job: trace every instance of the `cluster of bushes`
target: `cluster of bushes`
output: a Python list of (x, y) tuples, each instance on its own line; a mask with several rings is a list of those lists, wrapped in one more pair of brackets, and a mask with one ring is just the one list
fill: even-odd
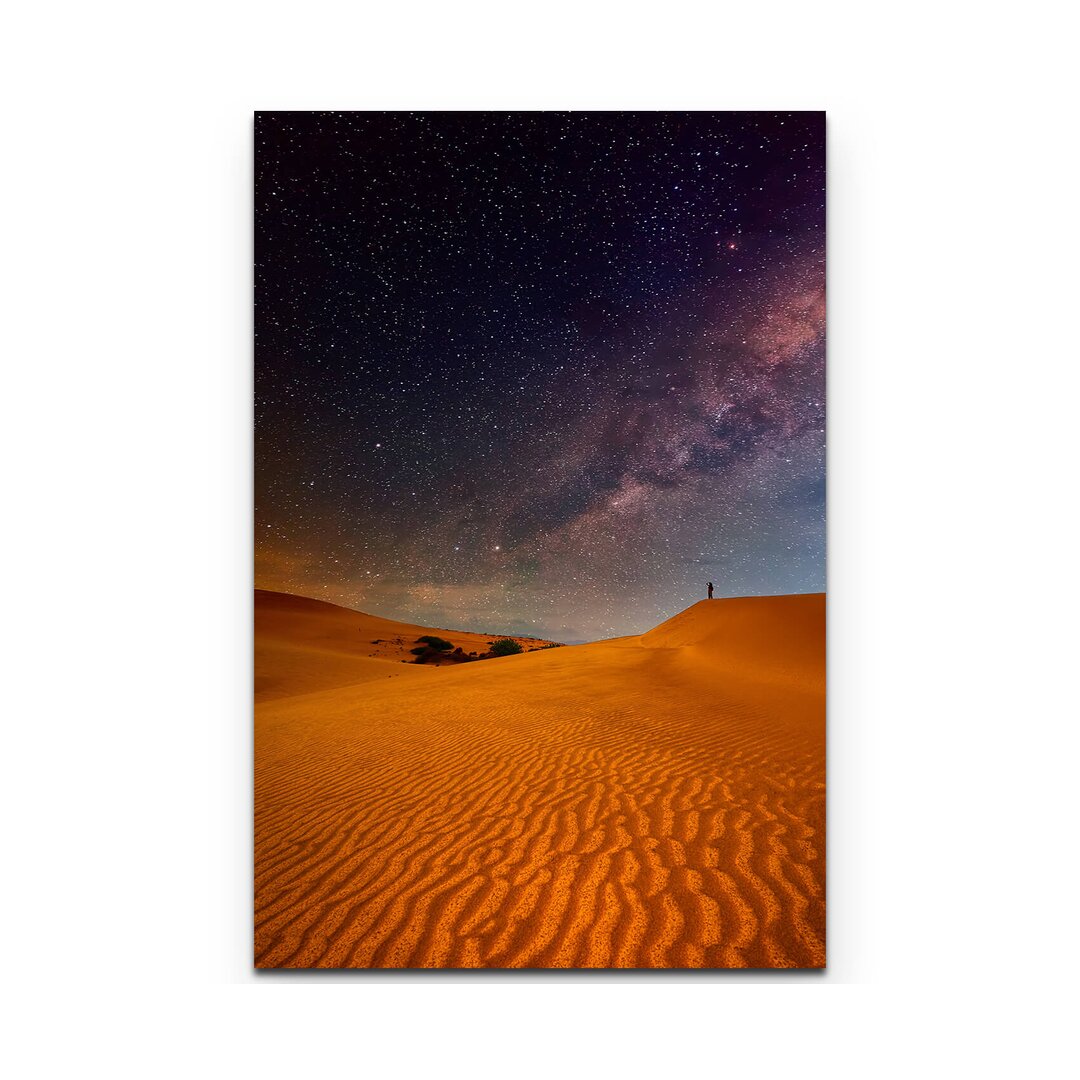
[(490, 642), (488, 651), (479, 655), (475, 652), (465, 653), (461, 647), (455, 648), (452, 643), (433, 635), (425, 635), (417, 638), (417, 646), (410, 651), (416, 658), (414, 663), (443, 662), (459, 663), (518, 654), (524, 651), (520, 643), (510, 638), (505, 638)]
[[(443, 652), (453, 649), (452, 643), (433, 635), (425, 635), (418, 638), (417, 641), (436, 651)], [(414, 648), (413, 652), (419, 651)]]
[(452, 655), (461, 654), (463, 650), (459, 648), (452, 654), (454, 647), (451, 642), (433, 635), (423, 635), (417, 639), (418, 646), (410, 650), (417, 658), (414, 663), (424, 663), (441, 657), (448, 654)]

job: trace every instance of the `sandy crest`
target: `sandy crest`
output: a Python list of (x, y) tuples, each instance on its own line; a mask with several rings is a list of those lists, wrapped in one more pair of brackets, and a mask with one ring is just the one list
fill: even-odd
[[(265, 700), (256, 710), (256, 965), (268, 967), (819, 967), (825, 964), (825, 832), (824, 595), (702, 601), (645, 635), (436, 669), (360, 656), (369, 671), (352, 684)], [(277, 626), (277, 648), (285, 651), (288, 628)], [(385, 678), (370, 677), (371, 664), (380, 664)]]
[[(383, 618), (320, 601), (284, 593), (256, 589), (254, 613), (255, 631), (255, 698), (256, 702), (340, 686), (355, 685), (370, 680), (417, 676), (423, 677), (435, 668), (431, 665), (414, 665), (411, 651), (420, 635), (435, 634), (467, 652), (486, 653), (494, 636), (447, 629), (428, 628)], [(548, 644), (544, 639), (514, 637), (527, 651)], [(386, 661), (394, 662), (397, 666), (388, 668)]]

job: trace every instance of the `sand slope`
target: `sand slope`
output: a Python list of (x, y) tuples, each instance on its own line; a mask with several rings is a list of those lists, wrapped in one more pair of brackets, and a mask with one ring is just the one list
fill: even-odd
[[(485, 653), (494, 637), (462, 631), (429, 628), (390, 620), (304, 597), (256, 589), (254, 610), (255, 630), (255, 701), (260, 701), (338, 686), (354, 685), (374, 679), (423, 675), (433, 669), (428, 665), (403, 666), (414, 659), (409, 650), (415, 646), (418, 636), (434, 633), (467, 652)], [(514, 637), (526, 650), (547, 644), (541, 639)]]
[(389, 677), (266, 700), (256, 710), (256, 964), (261, 967), (816, 967), (825, 962), (825, 837), (824, 595), (703, 601), (641, 636), (428, 670), (397, 664)]

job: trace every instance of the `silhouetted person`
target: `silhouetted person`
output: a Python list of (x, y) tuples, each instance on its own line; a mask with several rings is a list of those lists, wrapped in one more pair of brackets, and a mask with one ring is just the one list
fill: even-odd
[(712, 582), (708, 582), (707, 587), (708, 595), (708, 599), (712, 600), (713, 596), (713, 591), (714, 587)]

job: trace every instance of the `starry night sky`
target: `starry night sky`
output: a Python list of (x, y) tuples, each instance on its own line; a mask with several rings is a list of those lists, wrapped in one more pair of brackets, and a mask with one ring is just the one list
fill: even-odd
[(644, 631), (703, 596), (710, 579), (718, 596), (822, 591), (825, 583), (824, 356), (825, 153), (823, 113), (263, 113), (256, 116), (256, 429), (256, 583), (434, 627), (528, 634), (573, 642)]

